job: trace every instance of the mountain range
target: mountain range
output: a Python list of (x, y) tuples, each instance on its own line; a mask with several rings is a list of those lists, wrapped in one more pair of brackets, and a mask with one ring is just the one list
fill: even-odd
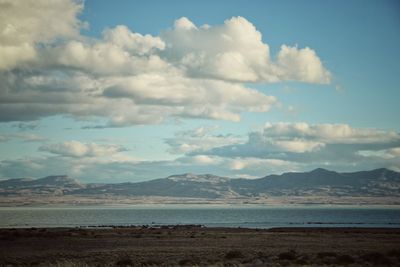
[(166, 178), (134, 183), (98, 184), (83, 184), (74, 179), (64, 175), (47, 177), (39, 179), (22, 178), (18, 179), (0, 180), (0, 197), (33, 196), (37, 197), (43, 196), (102, 197), (106, 196), (115, 197), (162, 197), (185, 198), (212, 199), (253, 198), (286, 197), (308, 197), (312, 196), (341, 197), (400, 197), (400, 173), (385, 168), (365, 171), (341, 173), (320, 168), (309, 172), (290, 172), (279, 175), (270, 175), (256, 179), (244, 179), (238, 178), (234, 179), (208, 174), (201, 175), (189, 174), (173, 175)]

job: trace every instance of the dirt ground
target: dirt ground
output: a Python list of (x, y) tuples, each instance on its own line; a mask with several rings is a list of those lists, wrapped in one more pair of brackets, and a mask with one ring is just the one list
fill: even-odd
[(0, 229), (0, 266), (334, 266), (338, 265), (357, 266), (400, 266), (400, 229), (324, 228), (278, 228), (274, 229), (210, 228), (194, 226), (147, 227), (110, 228), (94, 228), (90, 229), (72, 228), (52, 228)]

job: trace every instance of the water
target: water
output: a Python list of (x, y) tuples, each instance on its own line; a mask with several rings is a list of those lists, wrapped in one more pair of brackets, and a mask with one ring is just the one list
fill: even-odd
[(117, 225), (166, 225), (189, 224), (199, 224), (211, 227), (237, 227), (260, 228), (285, 227), (400, 227), (400, 208), (386, 207), (373, 208), (350, 206), (343, 207), (333, 206), (225, 206), (190, 205), (166, 205), (164, 206), (108, 206), (36, 207), (0, 207), (0, 228), (19, 227), (65, 227), (88, 226)]

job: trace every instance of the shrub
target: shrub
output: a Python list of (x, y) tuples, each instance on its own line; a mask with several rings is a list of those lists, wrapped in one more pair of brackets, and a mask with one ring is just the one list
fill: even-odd
[(116, 263), (116, 266), (133, 266), (134, 264), (132, 260), (128, 257), (123, 258), (119, 259)]
[(346, 264), (351, 264), (355, 263), (355, 261), (353, 257), (349, 255), (341, 255), (336, 258), (336, 263), (341, 265)]
[(297, 256), (297, 254), (295, 250), (288, 250), (290, 251), (280, 253), (278, 256), (279, 259), (282, 260), (295, 260)]
[(392, 257), (394, 257), (400, 259), (400, 249), (393, 249), (387, 252), (387, 256)]
[(317, 258), (322, 258), (331, 257), (335, 257), (338, 255), (334, 252), (320, 252), (317, 254)]
[(228, 252), (227, 252), (225, 256), (226, 259), (244, 258), (242, 257), (244, 257), (243, 253), (239, 250), (232, 250)]
[(190, 259), (183, 259), (178, 262), (180, 264), (178, 265), (185, 266), (193, 266), (194, 264), (194, 262)]
[(389, 259), (384, 255), (382, 253), (376, 252), (370, 252), (361, 256), (362, 259), (366, 262), (371, 263), (377, 265), (390, 265), (391, 263), (390, 259)]

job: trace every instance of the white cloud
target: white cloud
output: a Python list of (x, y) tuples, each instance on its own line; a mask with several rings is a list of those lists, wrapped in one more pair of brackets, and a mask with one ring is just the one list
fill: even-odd
[(128, 51), (133, 54), (142, 55), (151, 54), (151, 52), (165, 49), (165, 43), (158, 37), (154, 37), (150, 35), (142, 35), (138, 33), (132, 33), (128, 27), (124, 25), (120, 25), (112, 29), (108, 29), (103, 32), (104, 39), (108, 42)]
[(321, 83), (325, 84), (330, 82), (331, 76), (330, 72), (325, 69), (321, 61), (314, 50), (308, 47), (301, 49), (296, 48), (298, 47), (290, 47), (286, 45), (282, 45), (281, 49), (277, 57), (277, 64), (279, 67), (279, 77), (283, 80), (293, 80), (306, 82), (313, 83)]
[(77, 15), (82, 11), (83, 5), (82, 1), (59, 0), (55, 1), (37, 0), (4, 0), (0, 2), (0, 59), (0, 70), (4, 70), (11, 69), (27, 61), (31, 61), (35, 59), (37, 55), (36, 44), (41, 43), (48, 43), (58, 38), (67, 37), (78, 37), (79, 31), (83, 24), (77, 19)]
[(232, 135), (217, 135), (212, 133), (219, 127), (213, 126), (209, 127), (203, 126), (192, 130), (184, 131), (176, 133), (175, 137), (166, 139), (165, 142), (171, 147), (167, 150), (173, 154), (183, 154), (198, 153), (218, 147), (239, 143), (244, 140), (240, 137)]
[(309, 141), (305, 140), (297, 139), (293, 139), (295, 140), (284, 140), (272, 142), (272, 144), (279, 148), (283, 151), (295, 152), (299, 153), (308, 152), (312, 151), (317, 150), (324, 146), (324, 144), (320, 142)]
[(30, 133), (15, 133), (11, 134), (4, 134), (0, 135), (0, 142), (4, 142), (12, 140), (20, 140), (24, 142), (42, 142), (47, 141), (47, 138), (44, 137), (36, 134)]
[(283, 44), (275, 62), (271, 60), (268, 44), (263, 43), (261, 34), (252, 23), (242, 17), (234, 17), (225, 21), (223, 25), (201, 27), (197, 28), (191, 21), (184, 17), (175, 21), (175, 28), (165, 31), (160, 35), (166, 44), (166, 49), (162, 52), (163, 57), (185, 69), (189, 75), (196, 77), (204, 77), (243, 82), (272, 82), (292, 80), (314, 83), (330, 83), (331, 74), (325, 68), (314, 50), (308, 47), (300, 49)]
[(178, 30), (186, 31), (193, 30), (197, 30), (197, 27), (186, 17), (181, 17), (181, 18), (176, 20), (174, 24), (175, 29)]
[(217, 165), (221, 163), (221, 158), (213, 156), (201, 155), (195, 155), (197, 156), (192, 156), (180, 158), (176, 161), (178, 162), (186, 164), (197, 165), (202, 166), (213, 165)]
[(83, 10), (83, 2), (64, 0), (48, 2), (44, 0), (36, 1), (1, 1), (0, 24), (0, 82), (2, 86), (0, 90), (0, 121), (28, 121), (56, 115), (70, 115), (77, 119), (86, 120), (102, 118), (108, 119), (108, 124), (99, 126), (123, 126), (159, 123), (170, 117), (187, 118), (202, 118), (222, 120), (239, 121), (242, 112), (265, 112), (278, 103), (277, 99), (250, 88), (243, 82), (270, 82), (292, 80), (316, 83), (325, 83), (329, 81), (329, 74), (314, 51), (310, 48), (300, 49), (283, 46), (276, 62), (271, 60), (268, 45), (262, 41), (261, 34), (252, 23), (241, 17), (234, 17), (225, 21), (223, 25), (198, 27), (187, 18), (178, 18), (173, 29), (165, 30), (158, 36), (137, 33), (123, 25), (104, 30), (101, 38), (91, 38), (80, 35), (80, 30), (85, 24), (76, 17)]
[(168, 63), (163, 60), (157, 55), (157, 51), (165, 48), (164, 42), (158, 37), (154, 37), (150, 35), (143, 35), (131, 32), (125, 25), (119, 25), (112, 29), (108, 29), (103, 32), (103, 39), (94, 39), (72, 40), (45, 51), (43, 51), (46, 61), (51, 61), (46, 63), (57, 64), (64, 67), (78, 69), (90, 73), (101, 75), (134, 75), (151, 71), (155, 71), (161, 73), (168, 67)]
[(15, 137), (14, 138), (22, 140), (26, 142), (42, 142), (47, 140), (48, 139), (44, 137), (36, 134), (30, 133), (17, 133), (11, 136)]
[(394, 147), (392, 148), (380, 150), (362, 150), (357, 153), (361, 155), (361, 156), (368, 157), (377, 157), (385, 159), (400, 159), (400, 147)]
[(400, 147), (396, 147), (394, 148), (389, 149), (388, 148), (387, 153), (393, 157), (400, 157)]
[(275, 138), (281, 137), (282, 138), (300, 138), (316, 140), (326, 143), (382, 143), (394, 140), (399, 140), (399, 133), (392, 131), (385, 131), (376, 129), (362, 128), (353, 128), (349, 125), (345, 124), (310, 124), (302, 122), (303, 123), (267, 123), (263, 130), (263, 136)]
[(268, 160), (290, 162), (285, 168), (290, 168), (290, 164), (307, 170), (322, 166), (328, 166), (332, 169), (344, 170), (365, 169), (399, 166), (400, 133), (384, 130), (364, 128), (355, 128), (345, 124), (318, 124), (296, 123), (268, 123), (261, 130), (250, 133), (247, 142), (244, 141), (216, 147), (198, 152), (192, 152), (193, 155), (197, 154), (218, 156), (222, 158), (231, 159), (230, 168), (234, 170), (246, 170), (249, 165)]
[(287, 171), (294, 170), (297, 166), (296, 162), (292, 162), (276, 159), (264, 159), (249, 157), (245, 158), (237, 158), (233, 159), (228, 163), (231, 170), (235, 170), (237, 171), (246, 169), (251, 168), (262, 168), (263, 170), (267, 170), (267, 169), (271, 170), (273, 168), (285, 169)]
[(76, 141), (66, 141), (61, 143), (51, 144), (42, 145), (39, 150), (66, 157), (75, 157), (79, 158), (84, 157), (97, 157), (116, 154), (116, 153), (127, 150), (121, 146), (113, 145), (98, 145), (94, 143), (83, 143)]

